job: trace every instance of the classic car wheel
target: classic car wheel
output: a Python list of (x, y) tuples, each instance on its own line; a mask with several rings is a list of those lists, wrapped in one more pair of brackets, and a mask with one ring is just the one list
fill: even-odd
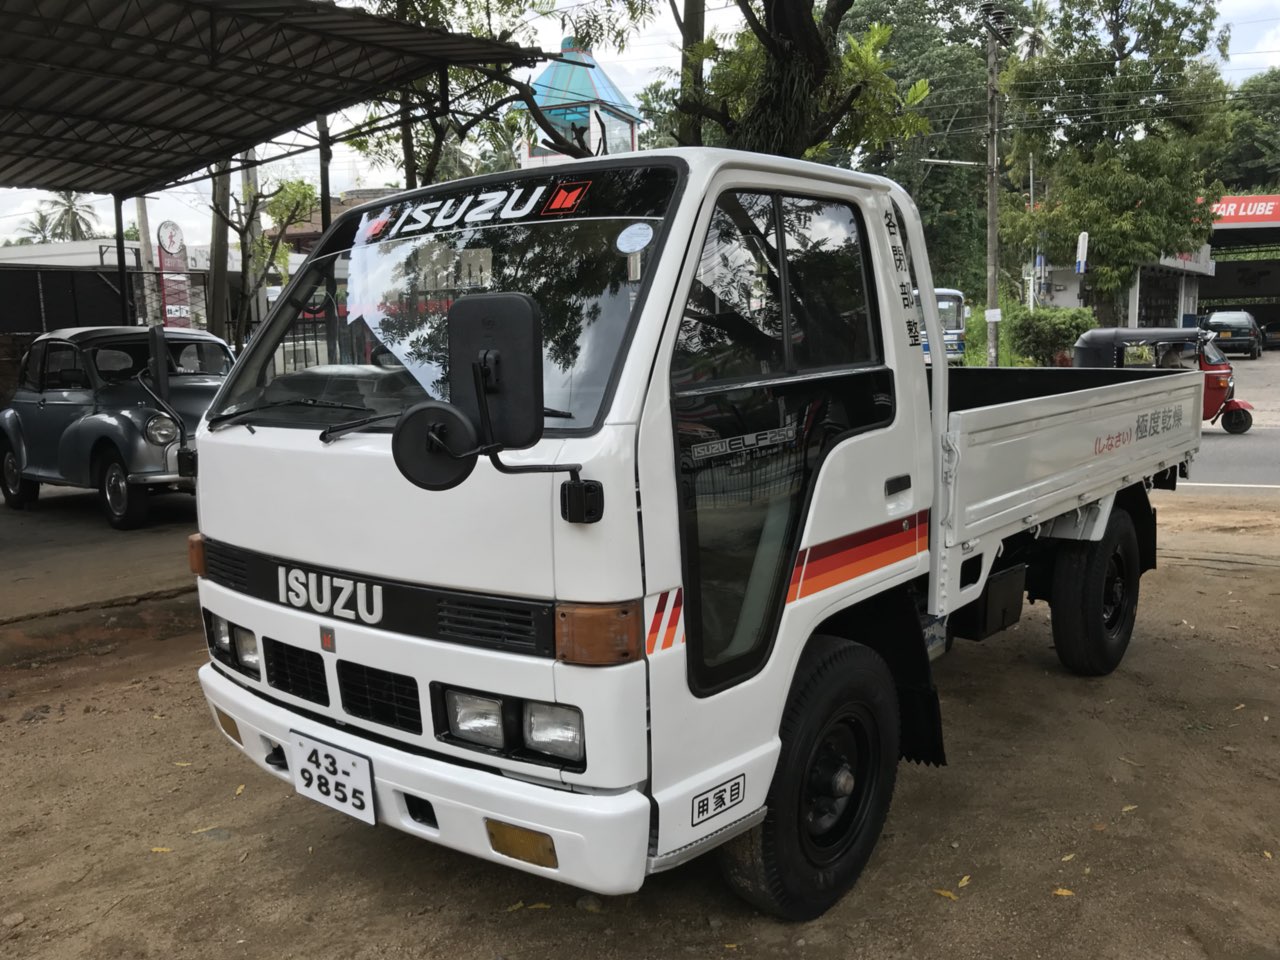
[(99, 472), (99, 491), (102, 504), (110, 524), (118, 529), (131, 529), (142, 525), (146, 520), (148, 509), (148, 493), (144, 485), (128, 483), (128, 475), (123, 461), (117, 453), (112, 452), (103, 458)]
[(39, 482), (22, 478), (16, 452), (6, 443), (0, 440), (0, 490), (7, 505), (14, 509), (22, 509), (37, 500), (40, 486)]
[(1222, 415), (1222, 425), (1227, 432), (1233, 434), (1242, 434), (1248, 431), (1252, 424), (1252, 414), (1246, 409), (1241, 408), (1228, 411)]

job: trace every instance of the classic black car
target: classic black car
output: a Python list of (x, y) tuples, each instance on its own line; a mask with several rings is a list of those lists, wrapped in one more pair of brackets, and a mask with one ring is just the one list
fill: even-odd
[[(191, 481), (179, 475), (178, 452), (183, 436), (191, 449), (196, 427), (233, 364), (233, 356), (224, 341), (200, 331), (172, 327), (160, 338), (143, 326), (57, 329), (36, 339), (23, 359), (18, 388), (7, 409), (0, 410), (0, 487), (7, 505), (20, 510), (37, 499), (42, 484), (97, 488), (108, 520), (119, 529), (137, 527), (146, 521), (149, 493), (158, 489), (194, 489)], [(167, 375), (152, 360), (163, 352)]]

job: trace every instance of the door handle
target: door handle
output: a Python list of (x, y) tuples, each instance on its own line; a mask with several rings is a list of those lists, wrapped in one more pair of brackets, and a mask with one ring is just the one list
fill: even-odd
[(889, 497), (902, 492), (911, 488), (911, 479), (910, 475), (905, 474), (890, 478), (885, 481), (885, 496)]
[(37, 407), (41, 409), (45, 407), (47, 402), (45, 398), (41, 398), (37, 403)]

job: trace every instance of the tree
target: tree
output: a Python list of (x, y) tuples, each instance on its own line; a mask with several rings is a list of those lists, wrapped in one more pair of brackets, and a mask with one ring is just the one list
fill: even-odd
[(794, 157), (840, 160), (892, 138), (922, 133), (927, 125), (916, 109), (928, 94), (928, 82), (919, 79), (901, 92), (888, 71), (890, 65), (884, 53), (893, 31), (876, 23), (858, 35), (841, 31), (854, 0), (827, 0), (819, 9), (813, 0), (736, 0), (747, 25), (728, 46), (715, 42), (712, 67), (701, 100), (686, 94), (676, 104), (680, 112), (694, 114), (718, 127), (728, 147)]
[(37, 209), (33, 216), (22, 223), (19, 228), (19, 232), (22, 236), (22, 242), (43, 244), (52, 242), (55, 238), (53, 221), (48, 211), (44, 209)]
[(140, 235), (138, 226), (135, 221), (130, 221), (124, 231), (124, 240), (139, 241)]
[(70, 241), (90, 239), (94, 237), (98, 228), (98, 216), (91, 202), (87, 199), (87, 195), (68, 190), (56, 192), (53, 199), (42, 200), (40, 206), (47, 216), (51, 225), (51, 236), (53, 240)]
[(1061, 354), (1069, 351), (1082, 334), (1097, 325), (1093, 312), (1084, 308), (1040, 307), (1033, 311), (1019, 305), (1008, 312), (1004, 322), (1008, 325), (1010, 342), (1016, 352), (1032, 358), (1041, 366), (1051, 366)]
[(1242, 191), (1280, 189), (1280, 68), (1273, 68), (1245, 80), (1234, 93), (1227, 114), (1229, 136), (1222, 154), (1214, 165), (1214, 171), (1229, 190)]
[(1014, 59), (1001, 80), (1009, 100), (1008, 121), (1014, 132), (1010, 171), (1016, 182), (1026, 182), (1029, 157), (1037, 157), (1036, 180), (1045, 184), (1045, 198), (1034, 204), (1005, 204), (1001, 225), (1003, 238), (1024, 255), (1038, 245), (1056, 262), (1070, 262), (1078, 232), (1090, 232), (1088, 290), (1104, 323), (1117, 320), (1121, 300), (1139, 266), (1162, 255), (1196, 249), (1207, 240), (1211, 224), (1198, 197), (1211, 202), (1222, 192), (1206, 171), (1225, 134), (1225, 84), (1207, 55), (1225, 52), (1226, 35), (1215, 32), (1216, 7), (1212, 0), (1062, 0), (1047, 21), (1045, 51), (1033, 60)]
[(909, 5), (886, 0), (856, 0), (843, 26), (851, 34), (865, 33), (876, 23), (893, 22), (893, 32), (885, 49), (889, 76), (897, 83), (900, 95), (906, 96), (916, 77), (930, 77), (929, 95), (916, 109), (928, 123), (929, 131), (921, 136), (887, 139), (877, 147), (863, 151), (858, 166), (897, 181), (905, 187), (919, 207), (935, 283), (976, 294), (985, 284), (985, 210), (980, 200), (986, 162), (985, 103), (986, 65), (980, 26), (957, 0), (931, 0)]
[[(211, 205), (214, 212), (238, 237), (241, 260), (241, 285), (238, 299), (232, 305), (232, 326), (231, 335), (237, 350), (243, 345), (255, 304), (261, 291), (274, 272), (286, 281), (288, 274), (288, 247), (283, 242), (288, 227), (308, 220), (319, 207), (318, 193), (313, 185), (302, 179), (281, 180), (262, 191), (243, 196), (231, 194), (231, 209), (224, 209), (217, 203)], [(260, 234), (261, 217), (265, 214), (276, 229), (270, 234)]]

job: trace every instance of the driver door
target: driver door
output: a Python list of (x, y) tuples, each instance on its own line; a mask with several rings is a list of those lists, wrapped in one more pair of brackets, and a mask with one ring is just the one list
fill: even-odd
[(64, 479), (71, 464), (62, 464), (60, 454), (62, 437), (70, 426), (94, 408), (94, 396), (87, 370), (78, 349), (70, 343), (54, 341), (47, 345), (42, 389), (33, 412), (33, 426), (26, 434), (32, 473), (46, 479)]

